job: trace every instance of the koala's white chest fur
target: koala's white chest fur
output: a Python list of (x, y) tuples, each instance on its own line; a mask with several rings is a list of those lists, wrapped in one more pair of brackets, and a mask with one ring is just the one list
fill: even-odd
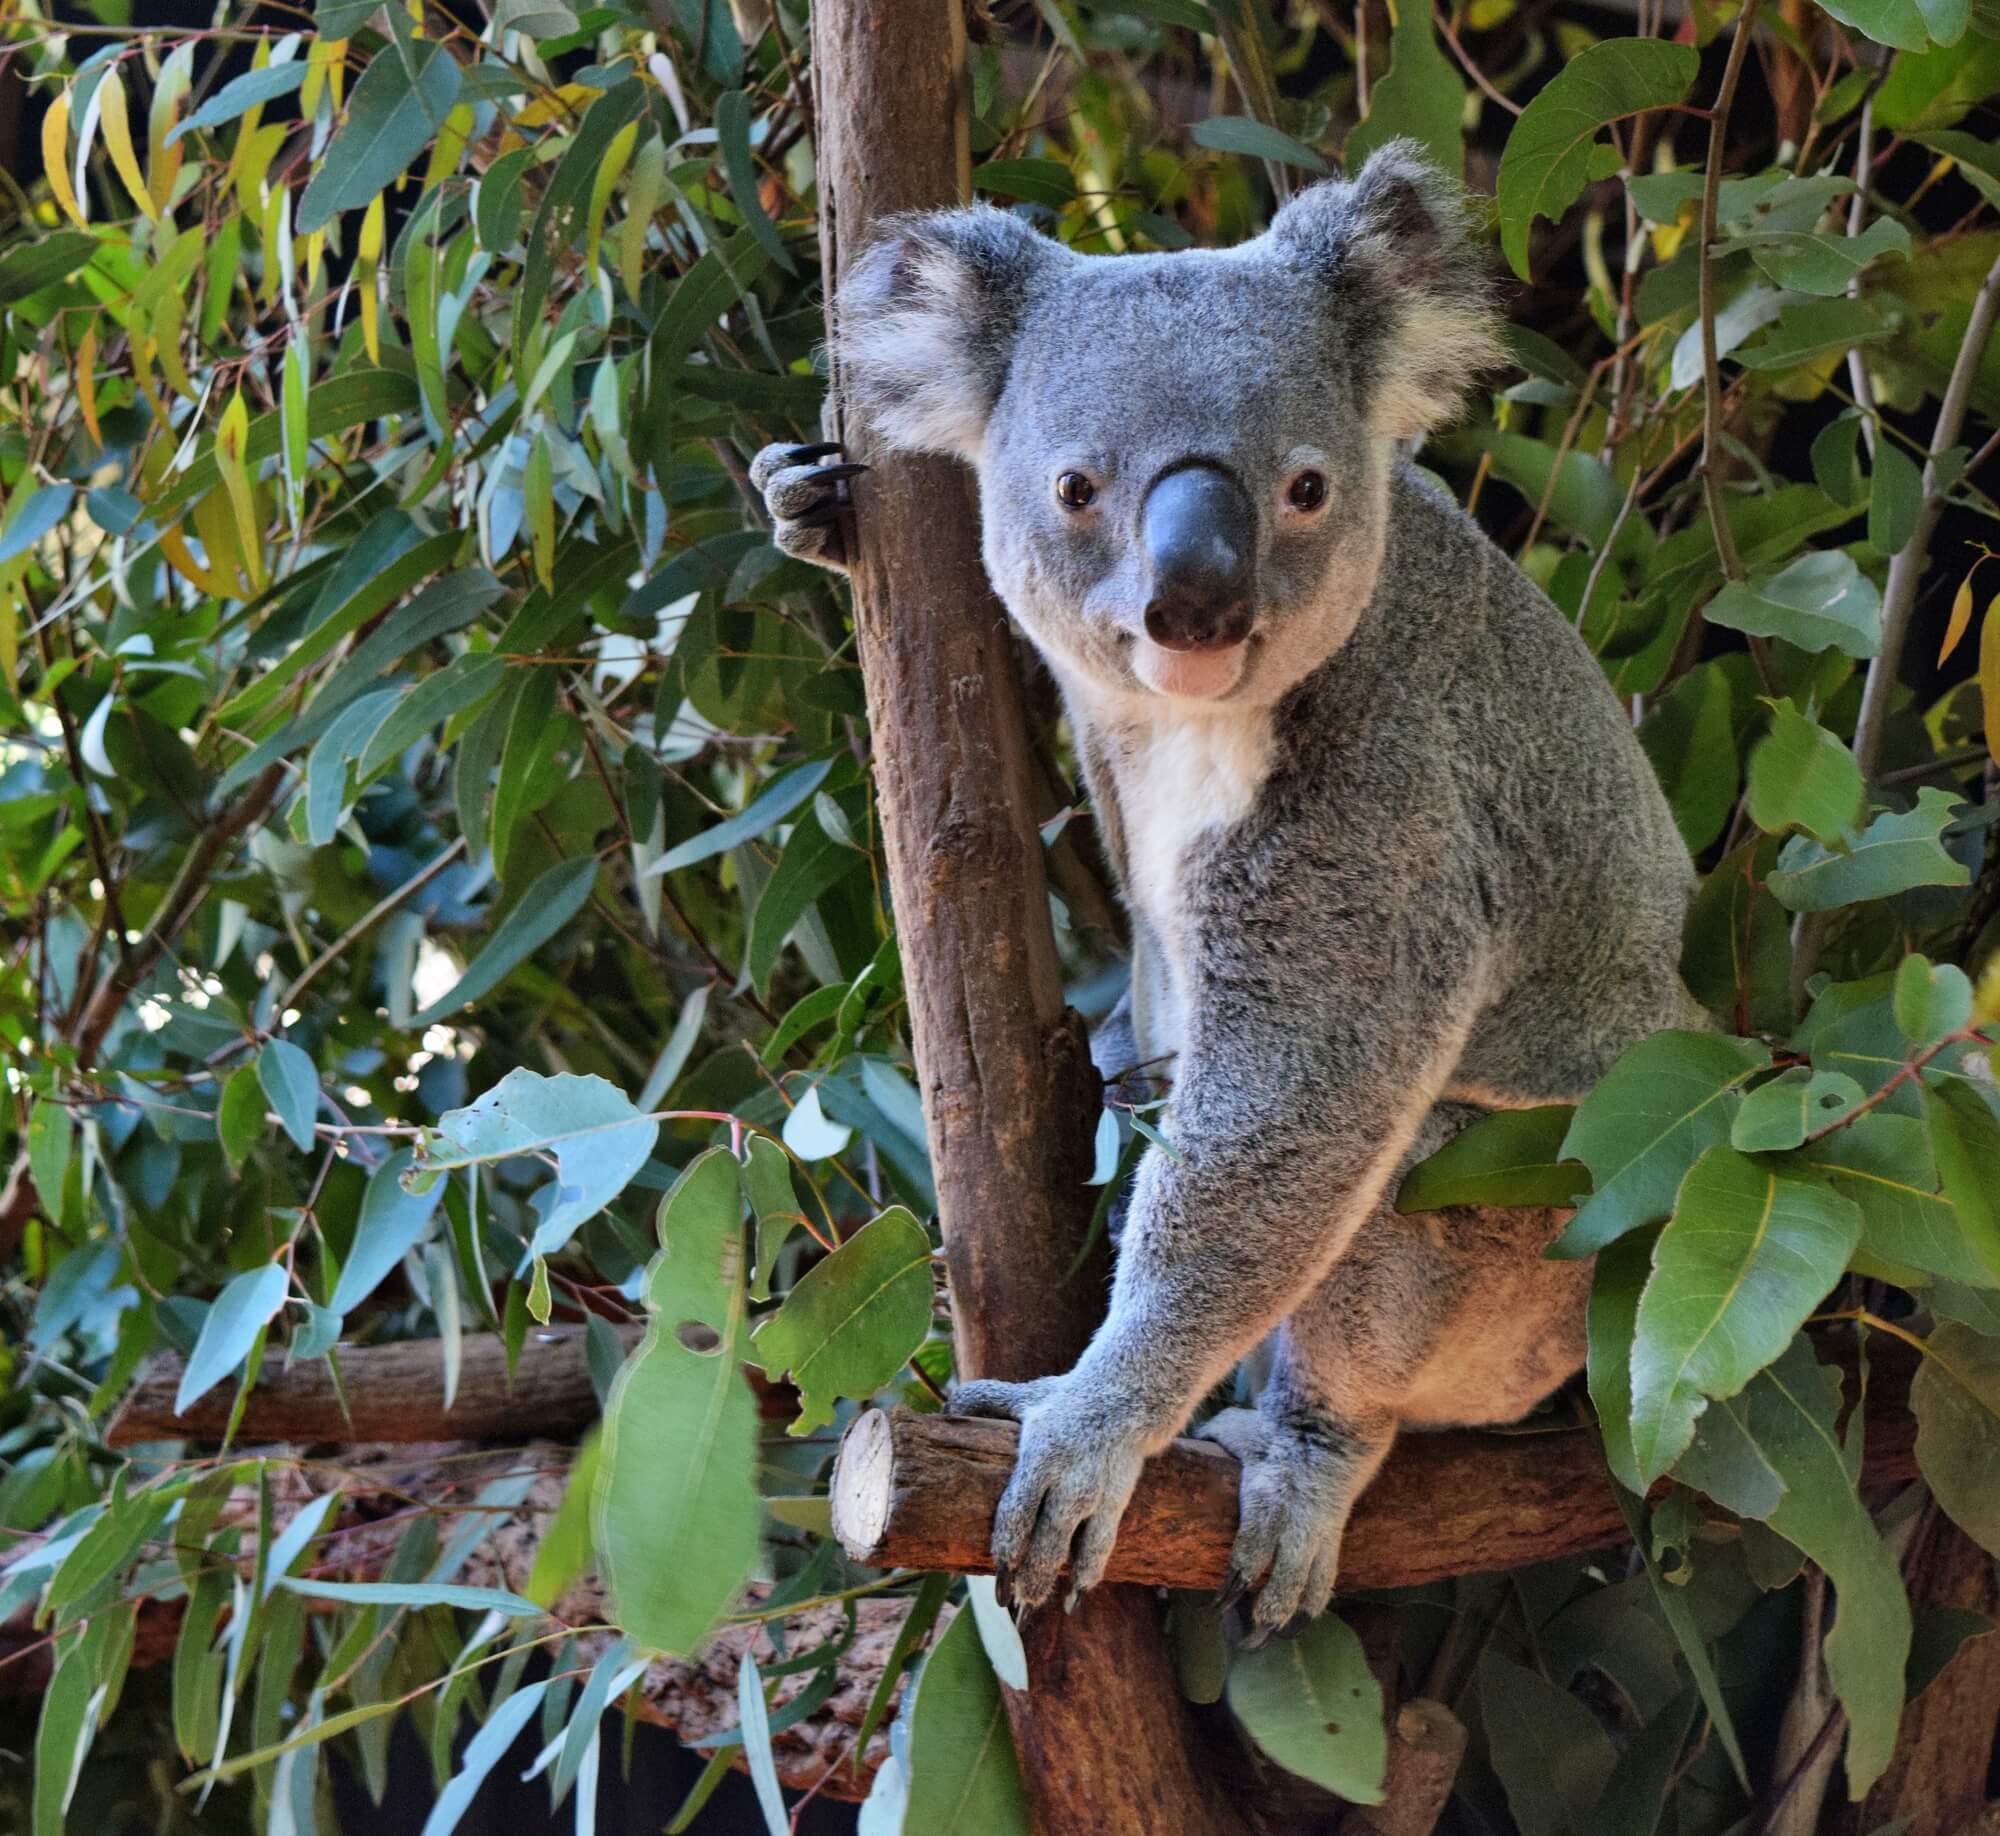
[(1166, 703), (1155, 703), (1135, 720), (1121, 707), (1121, 718), (1104, 733), (1124, 840), (1126, 891), (1146, 934), (1134, 961), (1134, 1020), (1141, 1053), (1148, 1058), (1178, 1052), (1183, 1044), (1194, 964), (1186, 897), (1188, 856), (1201, 840), (1240, 821), (1249, 813), (1268, 774), (1271, 750), (1270, 718), (1263, 710), (1189, 715)]

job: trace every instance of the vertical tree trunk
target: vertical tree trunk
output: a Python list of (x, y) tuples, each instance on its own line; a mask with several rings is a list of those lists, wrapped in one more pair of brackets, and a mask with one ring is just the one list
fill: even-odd
[[(953, 1296), (958, 1359), (964, 1373), (1019, 1379), (1066, 1370), (1084, 1346), (1101, 1310), (1107, 1266), (1102, 1252), (1073, 1267), (1089, 1216), (1088, 1155), (1098, 1089), (1080, 1022), (1064, 1005), (1033, 808), (1022, 694), (1005, 617), (983, 574), (972, 481), (955, 462), (874, 452), (862, 427), (843, 419), (835, 364), (834, 432), (877, 468), (856, 487), (853, 587), (889, 868)], [(1009, 1700), (1010, 1719), (1039, 1830), (1105, 1836), (1242, 1830), (1195, 1744), (1150, 1595), (1134, 1589), (1099, 1589), (1071, 1616), (1048, 1610), (1023, 1624), (1032, 1688)], [(958, 0), (817, 0), (813, 10), (813, 59), (821, 237), (832, 327), (842, 270), (883, 214), (964, 203), (970, 176), (963, 19)]]

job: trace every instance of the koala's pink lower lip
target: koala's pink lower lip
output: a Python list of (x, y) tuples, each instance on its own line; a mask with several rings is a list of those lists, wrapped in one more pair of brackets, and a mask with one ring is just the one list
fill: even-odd
[(1158, 694), (1187, 699), (1213, 700), (1233, 690), (1242, 677), (1249, 649), (1247, 640), (1221, 650), (1182, 652), (1169, 650), (1146, 639), (1140, 639), (1134, 659), (1135, 671), (1142, 683)]

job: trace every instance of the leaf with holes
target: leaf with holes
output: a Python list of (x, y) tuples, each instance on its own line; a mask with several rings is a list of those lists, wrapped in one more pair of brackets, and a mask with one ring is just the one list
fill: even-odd
[(711, 1148), (685, 1169), (660, 1209), (658, 1227), (662, 1248), (648, 1269), (644, 1297), (651, 1320), (644, 1340), (620, 1372), (606, 1409), (593, 1511), (599, 1559), (618, 1625), (646, 1650), (691, 1653), (737, 1596), (756, 1560), (761, 1512), (756, 1485), (757, 1401), (741, 1374), (746, 1308), (742, 1230), (743, 1197), (737, 1164), (725, 1148)]
[(1530, 281), (1529, 234), (1536, 217), (1558, 220), (1592, 179), (1617, 171), (1616, 158), (1597, 138), (1610, 123), (1683, 101), (1700, 65), (1694, 48), (1656, 40), (1626, 38), (1593, 44), (1569, 61), (1535, 96), (1512, 127), (1502, 158), (1497, 188), (1503, 250), (1518, 277)]
[(1969, 868), (1946, 851), (1941, 838), (1961, 800), (1952, 793), (1925, 785), (1915, 808), (1903, 812), (1882, 811), (1857, 835), (1851, 835), (1831, 847), (1802, 835), (1787, 844), (1767, 882), (1771, 891), (1787, 908), (1795, 912), (1821, 911), (1873, 899), (1887, 898), (1920, 886), (1964, 886), (1970, 882)]
[(894, 1378), (928, 1335), (933, 1304), (929, 1236), (911, 1212), (900, 1206), (885, 1211), (812, 1268), (791, 1290), (780, 1311), (757, 1327), (751, 1352), (774, 1379), (789, 1372), (800, 1393), (801, 1409), (789, 1432), (802, 1435), (831, 1422), (838, 1397), (866, 1398)]
[(1257, 1745), (1279, 1765), (1357, 1804), (1382, 1802), (1386, 1761), (1386, 1740), (1381, 1691), (1356, 1634), (1337, 1614), (1329, 1612), (1316, 1619), (1297, 1637), (1274, 1640), (1254, 1650), (1238, 1651), (1226, 1684), (1229, 1704)]
[(547, 1077), (519, 1067), (470, 1106), (445, 1112), (425, 1149), (417, 1170), (427, 1173), (529, 1156), (554, 1157), (556, 1180), (535, 1195), (539, 1222), (529, 1247), (532, 1255), (547, 1256), (565, 1244), (576, 1229), (614, 1200), (648, 1160), (658, 1136), (658, 1123), (641, 1114), (621, 1091), (600, 1077), (568, 1074)]

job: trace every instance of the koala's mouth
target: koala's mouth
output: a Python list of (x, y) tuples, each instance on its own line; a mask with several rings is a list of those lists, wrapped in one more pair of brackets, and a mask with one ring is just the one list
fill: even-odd
[(1182, 700), (1213, 701), (1224, 699), (1242, 685), (1248, 673), (1254, 647), (1262, 640), (1254, 631), (1232, 645), (1194, 650), (1172, 649), (1141, 636), (1134, 649), (1131, 666), (1142, 685), (1160, 695)]

